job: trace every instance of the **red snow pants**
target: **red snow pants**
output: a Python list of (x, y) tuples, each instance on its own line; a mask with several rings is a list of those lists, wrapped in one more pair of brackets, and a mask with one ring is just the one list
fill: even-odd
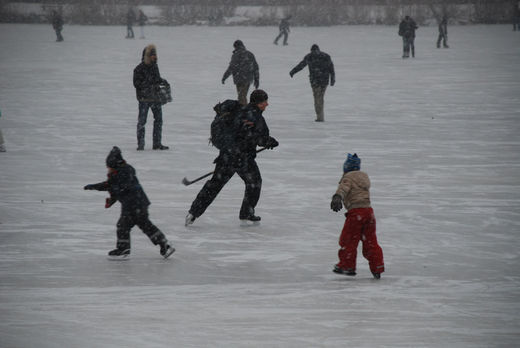
[(376, 234), (376, 222), (373, 210), (372, 208), (358, 208), (350, 210), (345, 214), (346, 218), (344, 226), (340, 236), (339, 242), (340, 248), (338, 255), (340, 261), (337, 266), (343, 269), (349, 269), (356, 270), (357, 249), (360, 239), (362, 242), (362, 251), (363, 255), (368, 261), (371, 272), (376, 273), (380, 273), (384, 272), (384, 265), (382, 248), (378, 245)]

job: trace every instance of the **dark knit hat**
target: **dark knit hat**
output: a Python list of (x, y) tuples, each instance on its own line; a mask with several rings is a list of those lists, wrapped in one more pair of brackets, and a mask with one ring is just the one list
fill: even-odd
[(258, 89), (256, 90), (254, 90), (250, 95), (250, 104), (254, 104), (255, 105), (263, 102), (267, 100), (268, 100), (268, 96), (266, 92), (264, 90)]
[(123, 158), (122, 157), (121, 150), (116, 146), (114, 146), (108, 155), (106, 159), (106, 166), (112, 168), (116, 168), (124, 164), (125, 162)]
[(233, 47), (236, 49), (240, 47), (245, 47), (242, 41), (241, 40), (237, 40), (233, 43)]
[(317, 44), (313, 44), (311, 47), (311, 51), (318, 51), (320, 50), (318, 45)]
[(344, 163), (343, 169), (345, 174), (346, 173), (352, 171), (360, 170), (361, 159), (359, 158), (358, 157), (356, 153), (353, 155), (349, 153), (348, 152), (347, 158)]

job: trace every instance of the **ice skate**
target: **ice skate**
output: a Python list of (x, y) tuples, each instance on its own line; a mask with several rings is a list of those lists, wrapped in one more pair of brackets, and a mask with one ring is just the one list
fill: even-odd
[(112, 250), (108, 253), (108, 259), (111, 260), (128, 260), (130, 255), (130, 249), (121, 249), (117, 248)]
[(175, 252), (175, 248), (172, 246), (167, 242), (162, 245), (161, 244), (160, 254), (166, 259)]
[(258, 225), (260, 224), (261, 218), (260, 216), (250, 215), (246, 217), (240, 217), (240, 222), (241, 226)]
[(185, 226), (188, 226), (193, 224), (196, 218), (190, 213), (188, 213), (185, 219)]
[(350, 269), (344, 269), (340, 267), (337, 265), (335, 265), (333, 271), (334, 273), (351, 276), (355, 276), (356, 274), (355, 270), (348, 268)]

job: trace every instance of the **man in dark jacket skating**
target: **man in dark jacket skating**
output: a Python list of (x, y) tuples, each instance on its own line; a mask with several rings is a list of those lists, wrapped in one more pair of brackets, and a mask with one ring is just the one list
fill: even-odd
[(334, 66), (330, 56), (326, 53), (321, 51), (320, 50), (317, 44), (313, 44), (311, 48), (311, 52), (305, 56), (301, 62), (290, 71), (291, 78), (306, 66), (309, 68), (309, 78), (313, 93), (316, 116), (316, 122), (324, 122), (324, 95), (330, 79), (330, 85), (334, 87), (335, 81), (335, 75)]
[[(227, 121), (233, 123), (231, 127), (225, 127), (226, 131), (218, 135), (218, 139), (212, 141), (220, 150), (219, 156), (215, 160), (216, 165), (214, 173), (211, 179), (207, 181), (193, 202), (185, 221), (186, 226), (193, 224), (196, 218), (200, 217), (216, 197), (225, 184), (226, 184), (236, 172), (245, 183), (245, 192), (239, 215), (239, 219), (246, 223), (247, 221), (256, 222), (261, 221), (261, 217), (253, 215), (260, 196), (262, 180), (260, 172), (255, 159), (258, 146), (270, 149), (278, 146), (278, 141), (269, 135), (269, 130), (262, 113), (268, 105), (268, 94), (262, 90), (256, 90), (251, 93), (250, 102), (246, 107), (242, 109), (239, 115)], [(217, 115), (220, 111), (222, 117), (230, 117), (239, 106), (235, 104), (230, 99), (218, 106)]]
[(245, 47), (241, 40), (236, 40), (233, 45), (234, 49), (229, 65), (222, 78), (221, 82), (224, 84), (226, 79), (232, 74), (233, 76), (233, 81), (236, 86), (239, 102), (243, 105), (247, 105), (247, 93), (252, 82), (256, 90), (259, 85), (259, 68), (254, 55), (249, 51)]
[(291, 17), (290, 15), (282, 19), (279, 25), (279, 33), (277, 37), (275, 39), (273, 43), (278, 46), (278, 42), (279, 40), (282, 36), (284, 37), (283, 44), (284, 46), (289, 44), (288, 43), (288, 37), (290, 30), (290, 23), (289, 21)]
[(149, 220), (148, 213), (148, 209), (150, 202), (139, 182), (136, 176), (135, 169), (123, 159), (120, 149), (115, 145), (106, 159), (106, 165), (108, 169), (107, 180), (99, 183), (86, 185), (83, 189), (88, 190), (108, 191), (110, 195), (106, 200), (105, 208), (109, 208), (118, 200), (121, 204), (121, 215), (117, 223), (117, 241), (116, 248), (108, 253), (109, 258), (116, 259), (128, 258), (130, 254), (130, 231), (136, 225), (149, 237), (153, 244), (160, 246), (160, 254), (165, 258), (169, 257), (175, 250), (169, 243), (164, 234)]
[(437, 48), (440, 48), (441, 40), (443, 43), (443, 47), (445, 48), (449, 48), (448, 44), (447, 43), (448, 37), (447, 22), (447, 18), (443, 17), (438, 26), (439, 35), (438, 36), (437, 44)]
[(153, 150), (168, 150), (170, 147), (162, 145), (162, 110), (161, 99), (159, 95), (160, 85), (164, 84), (168, 85), (167, 81), (161, 78), (157, 62), (157, 50), (155, 45), (151, 44), (143, 49), (142, 62), (134, 69), (133, 78), (133, 83), (136, 90), (136, 97), (138, 101), (139, 113), (138, 112), (137, 137), (138, 151), (144, 150), (145, 142), (145, 126), (149, 109), (151, 109), (154, 117), (153, 132)]
[(57, 37), (56, 41), (59, 42), (64, 41), (64, 39), (61, 33), (63, 29), (63, 20), (62, 16), (58, 11), (54, 10), (52, 13), (52, 19), (51, 17), (52, 22), (53, 30), (54, 28)]
[(418, 27), (415, 21), (411, 17), (407, 15), (400, 23), (399, 28), (398, 35), (402, 37), (403, 43), (403, 54), (402, 58), (409, 58), (410, 54), (410, 50), (411, 48), (412, 57), (415, 57), (415, 48), (414, 44), (415, 36), (415, 32)]

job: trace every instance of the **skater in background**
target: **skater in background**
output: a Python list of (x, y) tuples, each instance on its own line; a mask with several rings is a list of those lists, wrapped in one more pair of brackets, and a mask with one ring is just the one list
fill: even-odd
[(324, 95), (328, 85), (334, 86), (335, 82), (335, 75), (334, 66), (330, 56), (324, 52), (321, 52), (317, 44), (313, 44), (311, 48), (311, 52), (304, 57), (302, 61), (289, 72), (291, 78), (306, 66), (309, 68), (309, 77), (314, 99), (314, 103), (316, 115), (316, 122), (324, 122)]
[(144, 28), (146, 21), (147, 23), (148, 18), (141, 9), (140, 11), (139, 9), (138, 17), (138, 21), (140, 28), (140, 32), (141, 34), (140, 39), (144, 39), (145, 38), (144, 33)]
[(418, 27), (415, 21), (408, 15), (400, 22), (398, 34), (402, 37), (403, 43), (403, 54), (402, 58), (409, 58), (411, 49), (412, 57), (415, 57), (415, 48), (414, 44), (415, 36), (415, 31)]
[(63, 19), (61, 15), (58, 11), (54, 10), (53, 10), (51, 19), (53, 28), (55, 30), (57, 38), (56, 41), (59, 42), (64, 41), (64, 39), (61, 33), (63, 28)]
[(134, 69), (133, 78), (133, 83), (136, 90), (136, 97), (138, 101), (138, 107), (139, 111), (138, 115), (137, 132), (137, 151), (144, 150), (145, 142), (145, 125), (147, 120), (148, 110), (151, 109), (154, 117), (153, 132), (153, 150), (168, 150), (170, 147), (162, 145), (162, 127), (163, 123), (162, 116), (162, 108), (161, 99), (159, 94), (160, 84), (164, 83), (167, 84), (166, 80), (161, 78), (157, 62), (157, 50), (155, 45), (151, 44), (143, 49), (142, 58), (142, 62)]
[(278, 44), (279, 39), (283, 36), (284, 37), (283, 44), (284, 46), (289, 44), (288, 43), (288, 37), (290, 30), (290, 25), (289, 21), (292, 17), (290, 15), (282, 19), (279, 25), (279, 33), (277, 37), (275, 38), (274, 43), (275, 45), (279, 45)]
[(127, 26), (127, 34), (126, 38), (134, 38), (134, 36), (133, 25), (136, 19), (135, 13), (132, 8), (129, 8), (127, 14), (126, 18)]
[(340, 249), (338, 253), (339, 259), (339, 263), (334, 266), (333, 272), (351, 276), (356, 276), (356, 269), (357, 247), (361, 239), (363, 256), (368, 260), (370, 269), (374, 278), (379, 279), (384, 270), (383, 252), (377, 241), (376, 232), (376, 222), (370, 199), (370, 181), (368, 175), (360, 170), (361, 159), (356, 154), (352, 155), (349, 153), (343, 167), (344, 173), (339, 183), (336, 193), (332, 196), (331, 209), (336, 212), (340, 211), (343, 204), (348, 213), (345, 213), (346, 219), (339, 240)]
[(241, 40), (236, 40), (233, 45), (234, 49), (229, 65), (222, 78), (221, 82), (225, 85), (225, 80), (231, 75), (233, 75), (233, 81), (236, 86), (239, 102), (243, 105), (247, 105), (247, 96), (250, 85), (253, 83), (256, 90), (259, 86), (259, 68), (254, 54), (247, 50)]
[(447, 43), (448, 37), (447, 22), (447, 18), (443, 17), (438, 26), (439, 33), (437, 41), (437, 48), (440, 48), (441, 40), (443, 43), (443, 47), (445, 48), (449, 48), (448, 44)]
[[(1, 128), (0, 129), (0, 152), (6, 152), (6, 149), (3, 136)], [(2, 115), (1, 110), (0, 109), (0, 119)]]
[(272, 149), (278, 145), (278, 141), (269, 135), (269, 129), (262, 114), (268, 105), (268, 94), (262, 90), (256, 90), (251, 93), (249, 105), (239, 111), (239, 116), (232, 116), (242, 107), (230, 99), (216, 106), (217, 117), (225, 117), (224, 122), (233, 123), (226, 127), (222, 127), (222, 131), (216, 134), (212, 141), (220, 150), (219, 156), (215, 160), (215, 170), (211, 179), (207, 181), (193, 202), (184, 222), (186, 226), (193, 224), (196, 218), (200, 217), (216, 197), (225, 184), (226, 184), (236, 172), (245, 183), (245, 192), (239, 215), (239, 219), (243, 222), (257, 222), (261, 220), (260, 216), (255, 215), (255, 208), (260, 197), (262, 182), (261, 174), (255, 159), (258, 146)]
[(512, 13), (513, 13), (512, 19), (513, 25), (513, 31), (520, 31), (520, 1), (516, 2), (515, 1), (514, 5)]
[(120, 149), (115, 145), (110, 152), (106, 159), (106, 165), (108, 169), (107, 180), (99, 183), (86, 185), (83, 189), (88, 190), (108, 191), (110, 195), (106, 200), (105, 208), (108, 208), (118, 201), (121, 203), (121, 214), (117, 224), (117, 239), (116, 248), (108, 253), (109, 258), (114, 259), (121, 259), (129, 257), (131, 248), (130, 237), (130, 231), (136, 225), (147, 235), (153, 244), (160, 246), (160, 253), (164, 258), (168, 258), (175, 250), (170, 244), (163, 233), (150, 221), (148, 214), (148, 209), (150, 202), (139, 182), (134, 168), (123, 159)]

